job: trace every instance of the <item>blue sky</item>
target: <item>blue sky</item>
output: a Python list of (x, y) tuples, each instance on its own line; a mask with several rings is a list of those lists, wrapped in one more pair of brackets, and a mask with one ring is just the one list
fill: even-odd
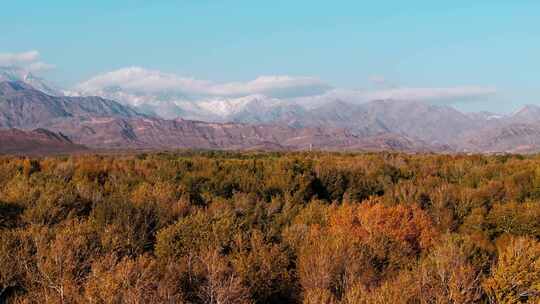
[(540, 0), (506, 1), (499, 0), (453, 1), (285, 1), (195, 0), (177, 1), (95, 0), (91, 1), (25, 0), (2, 3), (0, 13), (0, 52), (14, 53), (32, 50), (38, 50), (42, 60), (57, 66), (45, 75), (63, 86), (71, 86), (102, 73), (130, 66), (139, 66), (154, 70), (218, 82), (249, 81), (261, 75), (283, 75), (316, 77), (334, 87), (350, 89), (371, 89), (376, 86), (401, 87), (436, 87), (481, 86), (497, 88), (496, 94), (458, 102), (455, 106), (467, 110), (513, 111), (521, 104), (540, 104), (540, 88), (537, 75), (540, 68)]

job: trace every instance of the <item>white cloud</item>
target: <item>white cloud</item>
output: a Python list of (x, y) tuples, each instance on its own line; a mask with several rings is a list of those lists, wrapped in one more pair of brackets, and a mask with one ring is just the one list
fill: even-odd
[(32, 72), (48, 71), (49, 70), (55, 69), (56, 67), (55, 65), (46, 63), (41, 61), (37, 61), (32, 63), (27, 66), (27, 69)]
[(372, 100), (393, 100), (441, 102), (454, 102), (474, 99), (494, 94), (498, 91), (494, 87), (478, 86), (434, 87), (403, 87), (391, 81), (387, 78), (381, 75), (371, 75), (368, 80), (373, 84), (375, 89), (367, 92), (359, 92), (365, 99)]
[(497, 93), (497, 89), (493, 87), (473, 86), (458, 86), (460, 87), (436, 88), (401, 88), (373, 90), (356, 90), (334, 89), (320, 95), (303, 97), (293, 99), (294, 102), (307, 108), (314, 108), (330, 102), (339, 101), (356, 104), (366, 103), (370, 101), (379, 100), (410, 101), (416, 102), (449, 103), (461, 102), (471, 100), (475, 100), (488, 97)]
[(40, 52), (33, 50), (32, 51), (17, 53), (0, 53), (0, 67), (4, 67), (20, 69), (31, 72), (38, 72), (52, 69), (56, 66), (40, 61)]
[(174, 74), (164, 73), (159, 71), (149, 70), (139, 67), (129, 67), (99, 75), (78, 85), (75, 89), (85, 94), (93, 94), (121, 90), (141, 94), (150, 94), (170, 92), (186, 96), (235, 96), (239, 97), (254, 94), (262, 94), (275, 97), (291, 97), (322, 94), (331, 87), (316, 78), (308, 77), (276, 76), (262, 76), (247, 82), (241, 82), (219, 83), (187, 77), (182, 77)]
[[(482, 98), (496, 93), (496, 88), (479, 86), (467, 86), (432, 88), (381, 88), (370, 90), (355, 90), (335, 89), (315, 77), (269, 76), (261, 76), (251, 81), (222, 83), (188, 77), (137, 67), (128, 67), (96, 76), (76, 86), (68, 95), (97, 95), (135, 106), (149, 109), (165, 117), (173, 118), (179, 115), (204, 120), (212, 120), (221, 115), (241, 109), (254, 100), (267, 104), (278, 101), (298, 105), (308, 109), (338, 100), (344, 102), (358, 104), (376, 100), (414, 101), (449, 103)], [(372, 81), (384, 84), (388, 81), (380, 76), (374, 76)]]
[(384, 76), (380, 75), (372, 75), (369, 77), (369, 81), (376, 85), (383, 85), (387, 83), (387, 79)]
[(76, 86), (77, 89), (83, 92), (90, 92), (109, 91), (119, 89), (136, 93), (153, 93), (167, 91), (179, 93), (199, 94), (205, 91), (209, 84), (207, 81), (200, 81), (193, 78), (180, 77), (173, 74), (164, 73), (157, 71), (149, 70), (138, 67), (128, 67), (96, 76)]
[(0, 53), (0, 66), (18, 66), (28, 64), (37, 61), (39, 58), (39, 52), (35, 51), (27, 51), (29, 52), (17, 53)]
[(473, 86), (457, 86), (459, 87), (437, 88), (399, 88), (367, 92), (365, 95), (366, 99), (371, 100), (388, 100), (386, 99), (394, 100), (417, 101), (452, 101), (472, 99), (483, 97), (495, 94), (497, 91), (495, 87)]
[(287, 97), (308, 96), (319, 95), (329, 90), (330, 86), (324, 83), (316, 78), (310, 77), (273, 76), (261, 76), (252, 81), (246, 82), (238, 82), (215, 85), (212, 86), (210, 91), (213, 95), (236, 96), (242, 96), (254, 94), (262, 94), (275, 97)]

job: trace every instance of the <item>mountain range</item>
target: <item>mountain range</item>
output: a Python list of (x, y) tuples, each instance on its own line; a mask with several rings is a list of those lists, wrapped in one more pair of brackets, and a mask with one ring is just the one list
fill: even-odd
[(360, 149), (364, 150), (393, 149), (409, 151), (428, 151), (432, 148), (419, 141), (413, 141), (403, 136), (385, 134), (370, 136), (358, 136), (344, 129), (316, 127), (297, 128), (276, 124), (217, 123), (180, 119), (168, 120), (140, 113), (117, 102), (99, 97), (72, 97), (48, 95), (21, 81), (0, 83), (0, 128), (28, 130), (44, 129), (61, 134), (74, 143), (95, 149), (170, 149), (187, 148), (210, 149), (261, 149), (282, 150), (315, 149), (334, 150), (347, 149), (352, 150)]
[(134, 95), (119, 88), (111, 88), (100, 97), (58, 90), (39, 77), (17, 70), (0, 70), (0, 128), (4, 130), (0, 135), (0, 143), (5, 146), (8, 138), (32, 138), (46, 131), (68, 141), (61, 143), (97, 149), (176, 149), (180, 148), (223, 149), (297, 150), (306, 149), (337, 150), (393, 150), (415, 152), (469, 152), (492, 153), (504, 152), (527, 153), (540, 151), (540, 107), (529, 105), (510, 115), (499, 115), (487, 112), (463, 113), (449, 106), (437, 105), (414, 101), (379, 100), (360, 102), (330, 95), (320, 97), (312, 102), (303, 98), (282, 99), (259, 94), (240, 97), (216, 97), (198, 100), (181, 100), (180, 96), (164, 93), (159, 96), (140, 96), (142, 101), (135, 105), (121, 97)]

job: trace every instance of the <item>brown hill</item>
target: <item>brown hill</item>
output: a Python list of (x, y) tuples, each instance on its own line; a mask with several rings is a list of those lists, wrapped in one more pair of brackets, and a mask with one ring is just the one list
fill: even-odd
[(52, 130), (65, 132), (73, 141), (92, 148), (103, 149), (187, 149), (191, 148), (204, 149), (272, 150), (385, 150), (408, 151), (440, 151), (447, 147), (434, 147), (417, 140), (413, 140), (403, 136), (388, 134), (377, 135), (368, 137), (356, 135), (343, 129), (335, 128), (297, 128), (275, 125), (256, 125), (233, 123), (214, 123), (186, 120), (166, 120), (154, 118), (128, 118), (100, 117), (81, 121), (77, 119), (69, 119), (51, 126)]
[(40, 154), (63, 153), (81, 152), (87, 150), (84, 146), (75, 144), (69, 139), (66, 136), (43, 129), (38, 129), (31, 131), (27, 131), (16, 129), (0, 129), (0, 154)]

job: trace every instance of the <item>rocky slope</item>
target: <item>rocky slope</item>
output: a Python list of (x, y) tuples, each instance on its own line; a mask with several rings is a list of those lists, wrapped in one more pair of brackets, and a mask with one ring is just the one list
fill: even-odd
[(482, 153), (497, 153), (501, 152), (516, 153), (536, 153), (540, 151), (540, 124), (515, 123), (511, 123), (491, 128), (486, 128), (472, 132), (460, 138), (462, 151)]
[(51, 96), (35, 89), (25, 83), (17, 81), (18, 82), (0, 82), (0, 127), (5, 128), (31, 128), (46, 127), (52, 125), (65, 119), (73, 118), (84, 120), (97, 116), (104, 116), (123, 117), (127, 118), (144, 116), (125, 106), (113, 101), (97, 97), (65, 97)]

